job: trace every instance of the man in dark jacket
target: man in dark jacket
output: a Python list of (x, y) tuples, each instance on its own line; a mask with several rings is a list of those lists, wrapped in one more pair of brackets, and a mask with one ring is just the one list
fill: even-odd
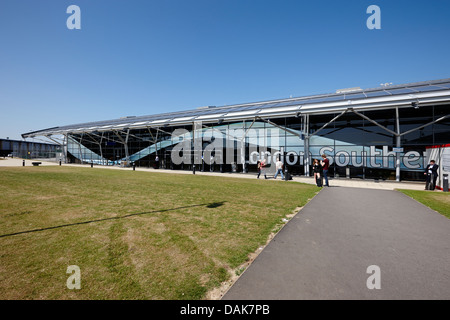
[(438, 174), (437, 171), (439, 167), (435, 162), (434, 160), (431, 160), (429, 165), (427, 165), (424, 175), (426, 175), (426, 185), (425, 190), (434, 190), (436, 186), (436, 182)]
[(325, 182), (325, 186), (329, 187), (328, 178), (329, 161), (324, 153), (322, 156), (323, 160), (321, 160), (321, 163), (323, 171), (323, 177)]

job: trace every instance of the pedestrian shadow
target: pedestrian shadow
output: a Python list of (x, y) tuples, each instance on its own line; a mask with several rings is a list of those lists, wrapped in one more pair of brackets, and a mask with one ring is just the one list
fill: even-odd
[(223, 201), (221, 202), (215, 202), (207, 205), (206, 207), (209, 208), (216, 208), (222, 206), (225, 202)]
[(76, 226), (107, 221), (118, 220), (142, 215), (167, 212), (198, 207), (204, 207), (212, 209), (217, 208), (223, 205), (226, 202), (224, 201), (220, 202), (217, 202), (178, 207), (169, 209), (156, 210), (145, 212), (134, 213), (121, 216), (105, 218), (86, 221), (79, 222), (48, 227), (16, 232), (14, 233), (0, 235), (0, 238), (2, 238), (16, 235), (25, 234), (56, 229), (64, 228), (67, 227)]

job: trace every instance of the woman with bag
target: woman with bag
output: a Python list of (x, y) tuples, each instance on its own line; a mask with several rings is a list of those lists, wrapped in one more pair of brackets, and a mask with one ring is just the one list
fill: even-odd
[(318, 159), (314, 159), (312, 168), (313, 166), (314, 177), (316, 184), (318, 187), (322, 187), (322, 181), (321, 174), (322, 168), (320, 164)]

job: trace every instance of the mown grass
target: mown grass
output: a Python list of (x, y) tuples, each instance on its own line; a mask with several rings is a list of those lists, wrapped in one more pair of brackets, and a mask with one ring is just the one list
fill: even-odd
[[(226, 281), (236, 269), (247, 260), (249, 255), (266, 242), (272, 230), (297, 207), (301, 207), (319, 191), (317, 187), (293, 182), (170, 174), (88, 168), (60, 167), (23, 167), (19, 168), (0, 168), (0, 299), (203, 299), (208, 291)], [(78, 265), (81, 270), (81, 290), (69, 290), (66, 285), (67, 277), (66, 270), (69, 265)]]
[(399, 191), (434, 210), (450, 219), (450, 193), (446, 192), (439, 192), (415, 190), (410, 190), (400, 189)]

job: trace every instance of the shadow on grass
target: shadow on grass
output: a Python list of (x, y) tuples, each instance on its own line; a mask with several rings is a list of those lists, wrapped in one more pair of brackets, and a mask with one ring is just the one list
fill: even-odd
[(127, 218), (135, 216), (143, 215), (147, 214), (167, 212), (172, 211), (190, 208), (199, 207), (216, 208), (221, 206), (226, 202), (215, 202), (207, 204), (202, 204), (187, 206), (180, 207), (168, 209), (150, 211), (146, 212), (136, 213), (115, 217), (106, 218), (87, 221), (73, 223), (43, 228), (29, 230), (23, 231), (7, 234), (0, 235), (0, 238), (29, 233), (37, 232), (55, 229), (86, 224), (115, 220)]

